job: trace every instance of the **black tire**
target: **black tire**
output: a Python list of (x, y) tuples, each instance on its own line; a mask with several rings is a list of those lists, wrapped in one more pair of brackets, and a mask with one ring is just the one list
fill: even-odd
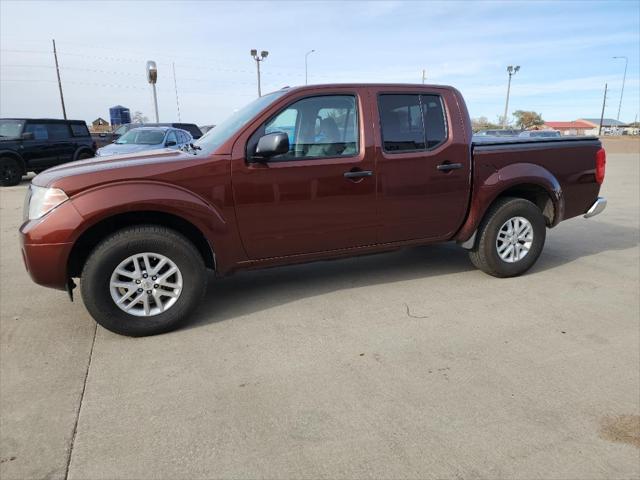
[(9, 157), (2, 157), (0, 160), (0, 186), (14, 186), (19, 184), (22, 178), (22, 169), (19, 163), (16, 159)]
[(76, 160), (83, 160), (91, 158), (92, 158), (96, 155), (94, 155), (88, 152), (82, 152), (77, 156)]
[[(526, 199), (506, 197), (498, 200), (491, 206), (478, 229), (475, 248), (469, 251), (469, 258), (475, 266), (486, 273), (496, 277), (513, 277), (523, 274), (535, 264), (544, 246), (546, 234), (546, 223), (541, 211), (536, 205)], [(501, 228), (506, 222), (515, 217), (523, 217), (530, 223), (533, 231), (533, 238), (528, 253), (522, 258), (511, 263), (504, 260), (499, 255), (497, 245), (498, 234)]]
[[(143, 336), (159, 334), (174, 329), (196, 309), (205, 293), (207, 277), (203, 258), (191, 242), (176, 231), (161, 226), (149, 225), (142, 225), (123, 229), (106, 238), (92, 252), (84, 266), (81, 279), (81, 292), (84, 303), (89, 312), (98, 323), (110, 331), (126, 336)], [(126, 312), (117, 305), (112, 297), (110, 286), (111, 275), (122, 262), (133, 254), (150, 252), (164, 256), (171, 260), (178, 268), (182, 277), (183, 287), (175, 303), (163, 312), (148, 316), (136, 316)]]

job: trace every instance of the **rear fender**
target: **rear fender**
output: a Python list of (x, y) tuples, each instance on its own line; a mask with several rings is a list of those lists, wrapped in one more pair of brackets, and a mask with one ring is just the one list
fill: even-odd
[(550, 223), (550, 228), (556, 225), (562, 220), (564, 213), (564, 199), (560, 183), (550, 171), (538, 165), (530, 163), (514, 163), (499, 169), (488, 166), (478, 169), (474, 178), (474, 187), (468, 216), (464, 224), (454, 238), (457, 242), (462, 243), (469, 240), (475, 233), (486, 212), (493, 202), (506, 191), (515, 187), (527, 185), (533, 185), (544, 189), (553, 203), (554, 210), (553, 219)]

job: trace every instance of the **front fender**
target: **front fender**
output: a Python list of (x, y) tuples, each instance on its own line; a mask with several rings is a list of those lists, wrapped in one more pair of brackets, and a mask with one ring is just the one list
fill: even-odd
[(86, 230), (97, 223), (109, 217), (124, 213), (150, 211), (168, 213), (182, 218), (197, 227), (212, 244), (215, 239), (228, 232), (229, 226), (219, 209), (202, 198), (187, 190), (177, 186), (154, 181), (126, 181), (120, 183), (98, 186), (80, 193), (72, 197), (71, 201), (78, 212), (84, 218), (83, 227), (75, 232), (75, 240)]
[(560, 183), (552, 173), (543, 167), (530, 163), (513, 163), (497, 169), (491, 165), (485, 165), (477, 168), (474, 178), (474, 186), (467, 219), (455, 237), (456, 242), (464, 242), (469, 239), (478, 227), (490, 205), (504, 192), (515, 187), (527, 185), (533, 185), (543, 188), (549, 196), (554, 206), (554, 216), (550, 226), (556, 226), (562, 219), (564, 215), (564, 198)]

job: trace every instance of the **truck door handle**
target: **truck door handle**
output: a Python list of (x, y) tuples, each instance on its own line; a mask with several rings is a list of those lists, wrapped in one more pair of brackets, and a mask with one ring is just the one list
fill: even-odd
[(373, 172), (372, 171), (362, 170), (352, 170), (344, 173), (344, 177), (348, 179), (354, 179), (372, 176)]
[(448, 171), (462, 168), (462, 163), (451, 163), (445, 162), (445, 163), (437, 165), (437, 170), (442, 171)]

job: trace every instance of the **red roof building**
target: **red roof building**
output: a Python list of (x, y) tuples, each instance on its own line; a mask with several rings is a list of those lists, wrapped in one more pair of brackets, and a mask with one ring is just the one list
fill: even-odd
[[(583, 135), (597, 127), (598, 126), (589, 122), (578, 120), (574, 121), (546, 121), (544, 125), (547, 128), (552, 129), (560, 131), (564, 135)], [(592, 134), (591, 131), (587, 134)]]

